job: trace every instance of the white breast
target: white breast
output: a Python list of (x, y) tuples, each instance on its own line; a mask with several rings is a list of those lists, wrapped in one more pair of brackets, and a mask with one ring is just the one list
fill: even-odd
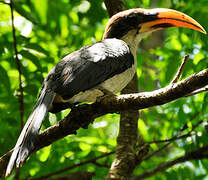
[[(100, 84), (99, 87), (103, 88), (115, 94), (119, 92), (130, 82), (134, 75), (135, 74), (137, 65), (136, 60), (135, 59), (134, 62), (133, 66), (122, 73), (117, 75), (116, 75)], [(95, 102), (97, 98), (103, 96), (104, 94), (103, 92), (95, 87), (94, 89), (86, 90), (88, 91), (81, 92), (74, 96), (69, 100), (66, 100), (72, 103), (81, 102)]]
[(136, 71), (136, 63), (134, 63), (132, 67), (123, 72), (123, 73), (116, 75), (102, 83), (101, 86), (102, 87), (105, 89), (109, 90), (110, 92), (117, 93), (119, 92), (130, 82), (134, 75)]

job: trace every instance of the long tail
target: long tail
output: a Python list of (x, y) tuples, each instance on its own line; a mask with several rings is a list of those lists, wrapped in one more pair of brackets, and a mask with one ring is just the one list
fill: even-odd
[(45, 88), (43, 88), (41, 92), (37, 102), (25, 125), (19, 137), (15, 146), (12, 154), (9, 161), (6, 172), (6, 177), (10, 175), (13, 168), (14, 168), (15, 165), (18, 169), (22, 164), (27, 158), (33, 150), (34, 149), (35, 141), (40, 129), (41, 125), (47, 114), (50, 106), (54, 98), (55, 93)]

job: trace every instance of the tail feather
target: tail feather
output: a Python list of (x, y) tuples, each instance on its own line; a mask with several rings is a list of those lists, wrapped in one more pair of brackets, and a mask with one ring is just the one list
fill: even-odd
[(35, 141), (38, 134), (43, 121), (48, 112), (50, 106), (54, 98), (55, 93), (52, 91), (47, 90), (49, 89), (43, 89), (34, 108), (27, 121), (19, 137), (15, 146), (12, 154), (9, 161), (6, 172), (6, 176), (9, 176), (14, 166), (19, 167), (22, 165), (22, 164), (27, 158), (33, 150), (35, 146)]

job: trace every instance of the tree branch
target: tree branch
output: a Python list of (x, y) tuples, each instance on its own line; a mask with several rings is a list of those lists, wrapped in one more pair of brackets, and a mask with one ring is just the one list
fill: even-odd
[[(191, 136), (195, 135), (192, 133), (194, 129), (200, 125), (200, 124), (204, 122), (201, 120), (197, 123), (198, 124), (193, 125), (192, 130), (185, 134), (180, 136), (179, 137), (177, 132), (177, 135), (169, 139), (161, 140), (157, 140), (153, 141), (145, 142), (145, 144), (160, 143), (168, 142), (176, 140), (185, 138)], [(187, 123), (183, 126), (186, 128), (182, 128), (179, 132), (181, 132), (188, 128)]]
[(190, 55), (186, 55), (183, 60), (182, 63), (179, 68), (174, 78), (171, 82), (171, 84), (176, 83), (179, 79), (181, 76), (187, 62), (188, 62), (189, 56)]
[(161, 140), (157, 140), (153, 141), (145, 142), (145, 144), (151, 144), (155, 143), (155, 144), (167, 142), (171, 142), (176, 140), (185, 138), (191, 136), (195, 135), (194, 134), (189, 132), (189, 133), (179, 136), (175, 136), (169, 139)]
[(105, 164), (97, 163), (99, 162), (95, 161), (93, 162), (92, 163), (99, 167), (108, 168), (109, 169), (111, 167)]
[(23, 119), (24, 117), (24, 102), (23, 97), (24, 99), (23, 93), (22, 78), (21, 79), (22, 74), (21, 69), (21, 63), (18, 57), (17, 42), (16, 38), (14, 22), (13, 5), (13, 1), (11, 0), (9, 4), (11, 12), (12, 26), (13, 42), (14, 49), (16, 62), (18, 71), (19, 73), (19, 87), (20, 93), (19, 97), (20, 109), (19, 108), (20, 112), (20, 126), (22, 130), (24, 123)]
[(104, 0), (105, 5), (108, 11), (109, 17), (110, 17), (119, 12), (125, 10), (125, 8), (124, 4), (122, 0)]
[[(144, 158), (143, 160), (147, 160), (149, 159), (159, 152), (166, 148), (175, 140), (182, 137), (183, 138), (187, 136), (188, 138), (188, 134), (190, 136), (193, 130), (198, 127), (202, 122), (203, 124), (203, 121), (201, 120), (194, 125), (193, 126), (190, 132), (183, 136), (184, 135), (180, 136), (179, 136), (182, 132), (188, 128), (187, 122), (186, 124), (184, 124), (183, 128), (179, 130), (175, 136), (167, 141), (168, 142), (157, 150), (153, 152)], [(197, 116), (200, 114), (198, 113), (197, 113), (193, 115), (191, 119), (192, 120)], [(162, 141), (157, 141), (160, 142)]]
[(115, 154), (115, 151), (111, 151), (113, 152), (106, 153), (96, 157), (92, 159), (87, 160), (71, 166), (58, 170), (43, 176), (36, 178), (32, 178), (32, 180), (39, 180), (46, 179), (52, 176), (62, 173), (75, 168), (86, 164), (92, 163), (98, 165), (95, 162), (99, 159), (106, 157), (113, 154), (114, 152)]
[[(204, 70), (194, 74), (179, 82), (157, 90), (150, 92), (145, 92), (141, 93), (131, 94), (116, 96), (108, 96), (104, 98), (99, 102), (91, 104), (86, 104), (80, 105), (72, 110), (64, 119), (59, 121), (56, 125), (50, 127), (45, 130), (38, 135), (38, 142), (33, 152), (51, 144), (56, 141), (70, 134), (74, 134), (80, 127), (87, 127), (95, 118), (99, 117), (108, 113), (114, 113), (121, 112), (125, 110), (137, 110), (168, 103), (184, 96), (198, 89), (208, 85), (208, 69)], [(3, 157), (0, 158), (0, 175), (4, 174), (9, 158), (10, 154), (6, 153)]]
[[(48, 180), (91, 180), (92, 178), (95, 174), (96, 173), (81, 171), (77, 171), (79, 172), (75, 172), (67, 174), (62, 176), (58, 176), (53, 178), (48, 178)], [(27, 180), (29, 179), (24, 179)], [(43, 180), (42, 178), (41, 180)]]
[(203, 92), (208, 91), (208, 87), (205, 87), (201, 88), (192, 92), (189, 94), (184, 97), (187, 97), (192, 96)]
[(198, 149), (194, 151), (189, 152), (183, 156), (180, 157), (170, 161), (164, 162), (166, 163), (162, 163), (158, 165), (157, 166), (157, 167), (140, 175), (136, 176), (137, 177), (133, 179), (138, 179), (140, 180), (145, 178), (150, 177), (154, 175), (159, 172), (163, 171), (176, 164), (191, 160), (201, 159), (204, 158), (208, 158), (208, 153), (207, 155), (208, 147), (208, 146), (204, 146), (204, 147)]
[[(120, 124), (120, 128), (119, 133), (117, 139), (117, 144), (116, 148), (115, 157), (110, 169), (110, 170), (106, 178), (108, 180), (118, 178), (116, 179), (120, 179), (125, 178), (130, 176), (137, 165), (138, 160), (139, 161), (138, 157), (143, 158), (141, 157), (136, 155), (137, 132), (137, 130), (138, 125), (137, 124), (139, 116), (139, 112), (136, 110), (130, 110), (122, 112), (121, 113)], [(135, 75), (133, 79), (128, 85), (122, 92), (123, 93), (138, 92), (138, 88), (137, 83), (138, 82), (137, 75)]]
[[(10, 3), (8, 3), (4, 2), (4, 3), (9, 5), (10, 7), (11, 13), (12, 27), (13, 43), (14, 48), (15, 56), (17, 67), (19, 74), (19, 85), (20, 95), (18, 95), (19, 97), (19, 101), (20, 107), (19, 105), (20, 117), (20, 131), (23, 127), (24, 123), (23, 117), (24, 119), (24, 101), (22, 81), (21, 75), (22, 77), (21, 67), (21, 63), (18, 57), (17, 43), (15, 30), (14, 21), (13, 6), (13, 2), (14, 1), (10, 0)], [(18, 170), (16, 171), (14, 179), (17, 180), (19, 179), (20, 169), (16, 169)]]
[[(103, 164), (97, 163), (97, 159), (98, 160), (102, 158), (107, 157), (115, 153), (115, 151), (111, 151), (113, 152), (106, 153), (96, 157), (82, 162), (65, 168), (58, 170), (52, 173), (47, 174), (43, 176), (36, 178), (32, 178), (32, 180), (38, 180), (54, 176), (67, 171), (86, 164), (92, 163), (100, 167), (109, 168), (107, 165)], [(194, 125), (193, 126), (192, 130), (188, 133), (184, 135), (178, 137), (174, 137), (166, 140), (159, 140), (148, 142), (147, 142), (141, 146), (136, 146), (141, 148), (140, 149), (136, 154), (137, 164), (137, 165), (143, 161), (143, 156), (144, 158), (147, 153), (149, 148), (149, 144), (154, 143), (159, 143), (173, 141), (193, 135), (193, 134), (190, 133), (204, 121), (200, 121)], [(184, 131), (187, 127), (185, 123), (184, 127), (186, 128), (182, 128), (179, 132)], [(198, 113), (197, 113), (190, 119), (194, 119)]]

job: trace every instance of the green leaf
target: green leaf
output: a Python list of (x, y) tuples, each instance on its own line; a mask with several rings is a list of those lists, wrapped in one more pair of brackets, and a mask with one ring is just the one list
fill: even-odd
[(40, 53), (40, 52), (46, 55), (47, 56), (49, 56), (49, 52), (39, 45), (40, 44), (34, 43), (29, 43), (23, 46), (26, 47), (26, 48), (35, 50)]
[(30, 61), (35, 65), (36, 65), (36, 66), (40, 71), (42, 68), (38, 58), (33, 54), (26, 50), (22, 50), (18, 53), (20, 54), (24, 57)]
[(13, 1), (14, 7), (17, 12), (30, 21), (35, 24), (39, 24), (38, 20), (34, 17), (32, 13), (28, 11), (24, 8), (23, 7), (21, 2), (19, 1)]
[(208, 107), (208, 93), (206, 93), (203, 100), (202, 106), (202, 110), (200, 111), (205, 112), (206, 112), (206, 110)]
[(196, 54), (194, 58), (193, 62), (195, 65), (199, 63), (199, 61), (203, 59), (205, 57), (203, 53), (201, 52), (200, 52)]
[(10, 93), (10, 81), (6, 70), (0, 65), (0, 82), (3, 83), (4, 87), (6, 87), (8, 94)]
[(48, 158), (50, 154), (51, 146), (52, 145), (48, 146), (42, 149), (38, 152), (40, 161), (43, 162), (45, 162)]
[(42, 25), (43, 24), (46, 24), (47, 22), (47, 12), (48, 4), (48, 0), (32, 0), (33, 5), (34, 3), (35, 8), (38, 13), (41, 20)]

